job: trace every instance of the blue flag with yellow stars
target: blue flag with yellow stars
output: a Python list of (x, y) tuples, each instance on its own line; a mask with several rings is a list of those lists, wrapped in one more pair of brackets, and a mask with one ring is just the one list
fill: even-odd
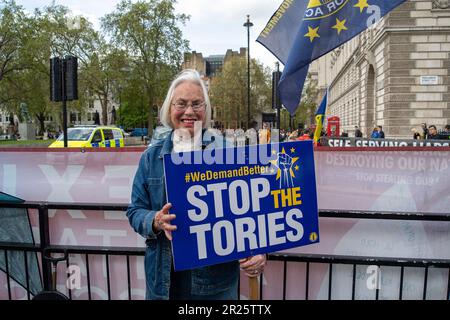
[(293, 115), (299, 104), (303, 87), (310, 63), (325, 54), (349, 40), (378, 21), (385, 15), (407, 0), (284, 0), (259, 36), (257, 40), (277, 57), (285, 66), (279, 84), (280, 97), (283, 104)]

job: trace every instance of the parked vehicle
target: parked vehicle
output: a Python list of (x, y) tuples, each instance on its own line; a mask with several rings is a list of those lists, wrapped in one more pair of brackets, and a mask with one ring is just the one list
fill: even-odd
[(148, 136), (148, 129), (146, 128), (134, 128), (130, 135), (130, 136), (134, 137), (141, 136)]
[[(124, 146), (124, 136), (122, 130), (116, 127), (98, 126), (100, 127), (92, 126), (78, 126), (76, 127), (68, 128), (68, 147), (83, 148), (91, 147), (96, 148), (118, 148)], [(62, 133), (56, 141), (51, 144), (48, 148), (60, 148), (64, 147), (64, 136)]]

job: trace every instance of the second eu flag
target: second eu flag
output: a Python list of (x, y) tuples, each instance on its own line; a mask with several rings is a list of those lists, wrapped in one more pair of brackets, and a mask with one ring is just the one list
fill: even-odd
[(285, 0), (274, 14), (257, 40), (276, 56), (285, 66), (279, 85), (280, 94), (283, 105), (294, 115), (300, 101), (301, 94), (310, 63), (325, 54), (344, 43), (375, 23), (390, 11), (406, 0)]

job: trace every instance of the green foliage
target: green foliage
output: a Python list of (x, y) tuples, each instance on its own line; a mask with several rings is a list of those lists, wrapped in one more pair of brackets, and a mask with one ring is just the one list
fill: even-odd
[[(124, 48), (130, 57), (130, 68), (138, 77), (142, 84), (144, 90), (140, 93), (146, 102), (147, 109), (153, 108), (154, 105), (163, 100), (169, 83), (173, 77), (179, 70), (183, 57), (183, 53), (188, 50), (188, 42), (183, 39), (179, 24), (184, 24), (190, 18), (183, 14), (175, 14), (174, 9), (175, 0), (158, 0), (138, 1), (133, 3), (129, 0), (123, 0), (117, 6), (115, 11), (105, 16), (102, 20), (102, 28), (111, 36), (113, 45), (117, 47)], [(151, 112), (148, 119), (149, 133), (153, 129), (155, 114)]]
[[(215, 121), (224, 124), (233, 128), (243, 127), (247, 127), (248, 112), (247, 93), (247, 62), (246, 58), (238, 56), (234, 56), (225, 61), (222, 71), (211, 81), (210, 92), (212, 104), (217, 110), (216, 114)], [(250, 68), (250, 111), (251, 121), (254, 114), (258, 112), (264, 112), (271, 111), (271, 72), (256, 60), (252, 60)]]
[(48, 140), (0, 140), (0, 147), (31, 147), (46, 147), (55, 141), (54, 139), (50, 139)]
[[(188, 42), (183, 39), (179, 25), (185, 23), (189, 18), (185, 15), (174, 14), (174, 0), (124, 1), (119, 3), (116, 10), (102, 19), (103, 31), (110, 36), (111, 41), (107, 41), (102, 33), (95, 31), (92, 24), (85, 17), (73, 17), (67, 7), (53, 4), (28, 14), (12, 0), (0, 0), (0, 109), (17, 114), (21, 103), (25, 103), (31, 116), (39, 122), (41, 131), (44, 131), (44, 119), (50, 115), (62, 122), (61, 103), (53, 103), (49, 101), (49, 59), (54, 56), (63, 57), (70, 55), (78, 57), (79, 101), (68, 102), (68, 110), (83, 113), (87, 112), (87, 106), (95, 100), (100, 100), (102, 108), (101, 116), (104, 124), (113, 105), (121, 102), (124, 110), (117, 111), (116, 118), (131, 126), (142, 125), (142, 118), (148, 115), (150, 106), (160, 105), (163, 99), (170, 81), (179, 70), (184, 52), (188, 50)], [(151, 126), (157, 113), (152, 111)]]
[(308, 74), (302, 94), (301, 101), (297, 110), (294, 117), (296, 124), (302, 123), (308, 126), (315, 123), (315, 114), (317, 107), (317, 103), (316, 103), (318, 92), (317, 85), (315, 81), (313, 81), (310, 74)]
[(131, 77), (128, 83), (126, 83), (121, 92), (120, 97), (122, 101), (121, 108), (119, 109), (118, 118), (119, 124), (123, 126), (126, 130), (130, 130), (137, 127), (145, 127), (147, 122), (148, 114), (147, 102), (144, 99), (144, 95), (142, 95), (143, 88), (138, 77)]
[[(59, 115), (61, 105), (49, 102), (49, 59), (53, 56), (60, 56), (73, 55), (79, 58), (81, 75), (91, 52), (96, 49), (95, 45), (98, 41), (98, 35), (93, 29), (92, 25), (85, 19), (80, 18), (80, 25), (74, 28), (68, 23), (70, 13), (66, 7), (54, 5), (45, 8), (41, 11), (36, 9), (32, 15), (25, 15), (24, 10), (12, 1), (2, 1), (4, 5), (1, 10), (0, 25), (1, 30), (9, 29), (17, 30), (14, 34), (14, 45), (16, 49), (9, 62), (9, 71), (1, 77), (4, 81), (0, 81), (0, 89), (1, 95), (0, 104), (9, 111), (18, 114), (18, 106), (23, 103), (27, 105), (29, 113), (39, 122), (41, 134), (44, 130), (44, 119), (50, 115)], [(69, 109), (80, 111), (85, 106), (82, 98), (79, 102), (69, 103)], [(8, 47), (1, 46), (0, 51), (0, 57), (8, 57)], [(79, 89), (82, 93), (86, 88), (81, 81)]]
[(16, 90), (10, 92), (11, 89), (17, 87), (16, 79), (16, 75), (30, 68), (27, 64), (23, 63), (27, 54), (29, 47), (31, 29), (29, 26), (29, 21), (24, 13), (22, 8), (13, 1), (0, 0), (0, 5), (0, 107), (8, 109), (14, 109), (15, 96)]

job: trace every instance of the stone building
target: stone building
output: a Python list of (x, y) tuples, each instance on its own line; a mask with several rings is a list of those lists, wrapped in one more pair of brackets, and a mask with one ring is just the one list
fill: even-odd
[(325, 91), (329, 87), (329, 97), (327, 115), (339, 116), (341, 120), (341, 127), (352, 135), (355, 124), (361, 128), (365, 136), (369, 135), (375, 125), (382, 125), (387, 138), (412, 138), (411, 128), (419, 127), (421, 123), (434, 124), (440, 129), (450, 122), (450, 0), (409, 0), (392, 11), (376, 24), (340, 47), (316, 61), (311, 67), (311, 73), (317, 74), (318, 86), (322, 91), (318, 98), (319, 103)]
[(202, 54), (195, 51), (190, 52), (184, 54), (184, 60), (182, 64), (182, 69), (194, 69), (198, 71), (202, 76), (209, 78), (213, 77), (222, 70), (224, 64), (230, 59), (237, 56), (245, 58), (247, 53), (246, 48), (240, 48), (240, 51), (234, 51), (230, 49), (226, 51), (225, 55), (211, 55), (204, 58)]
[(203, 57), (202, 53), (198, 53), (195, 51), (191, 52), (188, 52), (184, 54), (184, 59), (182, 65), (182, 69), (193, 69), (197, 70), (200, 74), (205, 75), (206, 75), (206, 63), (204, 58)]

